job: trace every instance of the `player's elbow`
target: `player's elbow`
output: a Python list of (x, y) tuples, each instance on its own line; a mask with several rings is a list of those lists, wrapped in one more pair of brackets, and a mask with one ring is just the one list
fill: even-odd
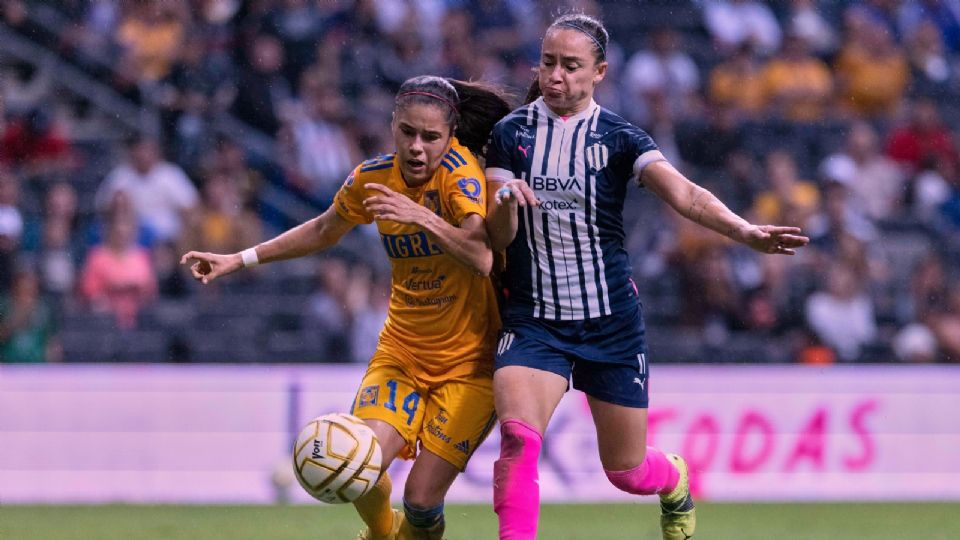
[(488, 250), (484, 250), (471, 264), (473, 270), (478, 276), (487, 277), (491, 274), (493, 265), (493, 257), (492, 252)]

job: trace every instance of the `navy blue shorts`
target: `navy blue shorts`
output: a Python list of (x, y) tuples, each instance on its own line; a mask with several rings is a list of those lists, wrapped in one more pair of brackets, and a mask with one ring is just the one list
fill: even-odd
[(552, 372), (572, 381), (573, 387), (601, 401), (636, 408), (648, 408), (648, 368), (646, 360), (645, 331), (641, 309), (638, 304), (636, 309), (598, 318), (575, 321), (556, 321), (512, 315), (503, 320), (494, 367), (523, 366)]

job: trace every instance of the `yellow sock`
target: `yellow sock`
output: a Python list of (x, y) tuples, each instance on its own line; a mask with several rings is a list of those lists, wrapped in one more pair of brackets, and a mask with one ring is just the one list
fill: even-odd
[(391, 534), (393, 527), (394, 514), (390, 505), (390, 497), (392, 489), (392, 483), (388, 473), (384, 472), (372, 490), (353, 503), (361, 518), (368, 526), (371, 534), (375, 537), (385, 537)]
[(401, 524), (400, 528), (397, 535), (397, 540), (441, 540), (445, 529), (445, 524), (443, 520), (432, 526), (427, 529), (421, 529), (413, 527), (404, 519)]

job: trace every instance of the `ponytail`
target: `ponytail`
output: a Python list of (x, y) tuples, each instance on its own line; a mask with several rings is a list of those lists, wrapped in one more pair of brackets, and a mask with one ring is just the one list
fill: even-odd
[(496, 123), (511, 112), (512, 108), (508, 100), (509, 97), (503, 89), (489, 84), (448, 79), (456, 89), (460, 99), (459, 112), (459, 119), (457, 124), (456, 135), (460, 143), (479, 156), (483, 156), (484, 147), (493, 128)]
[(534, 75), (534, 77), (529, 88), (524, 101), (524, 104), (528, 104), (533, 102), (543, 95), (539, 84), (539, 79), (537, 75)]

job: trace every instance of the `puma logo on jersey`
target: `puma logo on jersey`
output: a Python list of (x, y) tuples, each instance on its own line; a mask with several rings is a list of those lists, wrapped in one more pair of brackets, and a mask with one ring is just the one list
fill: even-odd
[(518, 149), (522, 152), (525, 158), (527, 158), (530, 145), (529, 145), (525, 147), (521, 145), (518, 145)]

